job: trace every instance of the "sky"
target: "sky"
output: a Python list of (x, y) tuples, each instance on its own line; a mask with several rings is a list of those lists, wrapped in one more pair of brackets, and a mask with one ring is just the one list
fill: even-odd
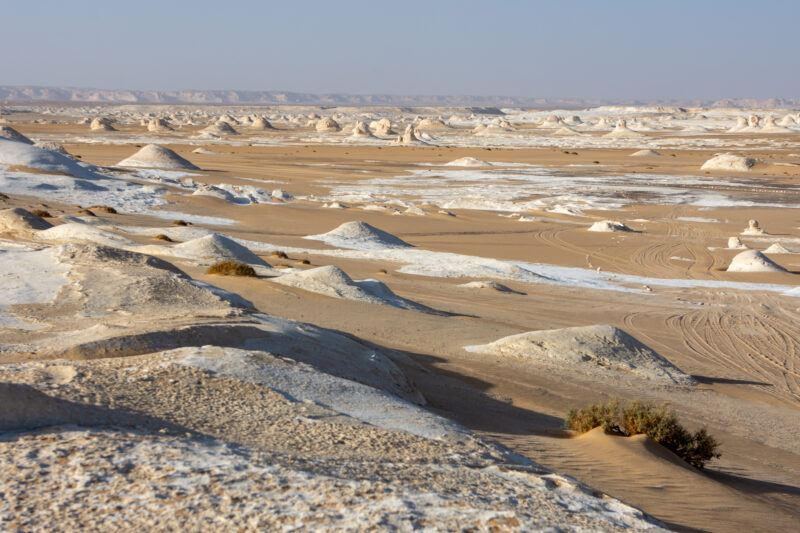
[(269, 90), (320, 93), (421, 95), (456, 95), (628, 99), (694, 99), (800, 97), (800, 0), (625, 0), (516, 1), (426, 0), (363, 1), (151, 0), (120, 1), (96, 0), (0, 0), (4, 44), (0, 58), (0, 85), (31, 85), (154, 90), (197, 89)]

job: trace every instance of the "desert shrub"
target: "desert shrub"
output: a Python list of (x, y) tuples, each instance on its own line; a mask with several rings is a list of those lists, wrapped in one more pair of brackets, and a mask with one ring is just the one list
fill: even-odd
[(235, 276), (256, 276), (255, 270), (251, 266), (241, 262), (229, 259), (218, 262), (210, 266), (207, 271), (208, 274)]
[(285, 252), (278, 250), (271, 252), (270, 256), (273, 257), (281, 259), (288, 259), (288, 255)]
[(36, 215), (40, 217), (49, 218), (53, 216), (49, 213), (49, 211), (42, 209), (35, 209), (31, 211), (34, 215)]
[(603, 427), (606, 432), (629, 436), (639, 434), (645, 434), (671, 451), (693, 466), (702, 469), (706, 462), (721, 455), (718, 450), (719, 443), (703, 428), (692, 433), (680, 424), (674, 411), (667, 404), (659, 405), (636, 400), (621, 408), (616, 400), (605, 404), (598, 404), (579, 410), (572, 409), (568, 412), (565, 427), (582, 433), (598, 427)]
[(607, 432), (616, 433), (620, 433), (619, 424), (620, 409), (617, 401), (613, 400), (605, 404), (596, 404), (583, 409), (576, 410), (572, 409), (568, 412), (565, 427), (583, 433), (591, 430), (597, 427), (602, 427)]
[(82, 215), (93, 217), (97, 216), (96, 215), (95, 213), (88, 209), (80, 209), (77, 213), (77, 214)]
[(172, 223), (173, 226), (187, 226), (191, 224), (183, 220), (174, 220)]
[(112, 207), (106, 206), (95, 205), (88, 208), (97, 211), (101, 211), (110, 214), (117, 214), (117, 213), (116, 209)]
[(309, 265), (310, 263), (310, 261), (306, 259), (298, 259), (296, 262), (296, 264)]
[(161, 240), (167, 242), (173, 242), (173, 238), (172, 240), (168, 235), (162, 234), (158, 234), (154, 236), (154, 239), (159, 240)]

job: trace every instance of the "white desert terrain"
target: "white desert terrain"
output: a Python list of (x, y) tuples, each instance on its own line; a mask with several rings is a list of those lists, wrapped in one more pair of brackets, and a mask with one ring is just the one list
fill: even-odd
[[(0, 522), (2, 531), (450, 531), (797, 531), (800, 523), (800, 135), (800, 109), (789, 107), (568, 106), (562, 109), (449, 107), (19, 102), (0, 105)], [(697, 469), (648, 436), (565, 430), (567, 411), (610, 400), (667, 403), (691, 432), (705, 427), (719, 444), (720, 456)], [(225, 260), (246, 275), (213, 274)]]

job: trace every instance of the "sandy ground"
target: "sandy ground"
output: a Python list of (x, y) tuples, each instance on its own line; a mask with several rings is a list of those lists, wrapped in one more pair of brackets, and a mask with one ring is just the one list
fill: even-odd
[[(771, 255), (787, 273), (726, 273), (725, 268), (738, 250), (726, 249), (728, 237), (738, 234), (755, 218), (770, 235), (741, 238), (750, 247), (762, 250), (778, 240), (800, 252), (800, 215), (797, 210), (799, 167), (773, 164), (798, 161), (798, 134), (786, 134), (783, 148), (753, 146), (746, 155), (764, 160), (748, 174), (698, 170), (710, 152), (691, 148), (662, 149), (662, 157), (630, 158), (631, 149), (484, 148), (298, 144), (276, 146), (206, 145), (218, 154), (192, 154), (203, 142), (164, 144), (204, 169), (196, 179), (212, 184), (259, 185), (286, 190), (300, 199), (268, 205), (234, 205), (216, 198), (184, 195), (173, 188), (164, 210), (236, 220), (236, 225), (214, 227), (228, 235), (289, 251), (286, 260), (258, 252), (270, 265), (303, 269), (336, 264), (354, 279), (377, 278), (400, 296), (448, 314), (436, 315), (332, 298), (258, 279), (211, 276), (195, 261), (173, 261), (190, 276), (246, 297), (261, 312), (338, 330), (408, 355), (414, 363), (400, 364), (428, 401), (428, 408), (547, 467), (575, 478), (641, 509), (675, 529), (691, 531), (790, 531), (800, 520), (800, 326), (800, 300), (775, 290), (739, 290), (731, 286), (703, 286), (703, 282), (742, 282), (796, 287), (800, 255)], [(579, 217), (545, 210), (525, 210), (525, 223), (493, 210), (448, 208), (452, 216), (419, 202), (427, 217), (360, 209), (355, 201), (346, 209), (322, 209), (321, 201), (332, 201), (335, 186), (367, 187), (367, 180), (390, 179), (462, 157), (473, 157), (497, 163), (536, 165), (558, 176), (578, 173), (613, 184), (619, 175), (643, 174), (640, 190), (617, 192), (625, 206), (603, 210), (587, 207)], [(333, 247), (302, 237), (324, 233), (352, 219), (367, 222), (423, 250), (583, 269), (609, 277), (625, 275), (699, 282), (681, 287), (621, 282), (630, 292), (498, 278), (517, 293), (458, 287), (475, 277), (436, 277), (398, 271), (404, 265), (396, 259), (330, 253)], [(526, 331), (608, 323), (623, 329), (699, 380), (697, 387), (657, 385), (625, 376), (581, 372), (569, 367), (546, 371), (525, 361), (469, 353), (462, 348)], [(607, 398), (644, 399), (670, 403), (690, 428), (705, 426), (721, 443), (722, 457), (698, 472), (647, 439), (613, 437), (595, 432), (579, 437), (562, 430), (565, 411)], [(61, 137), (67, 151), (94, 165), (111, 165), (133, 153), (134, 145), (70, 142), (70, 136), (91, 137), (87, 126), (19, 124), (13, 126), (27, 135)], [(693, 205), (664, 194), (688, 188), (737, 200), (737, 205)], [(1, 207), (46, 207), (54, 215), (78, 213), (74, 206), (13, 194)], [(111, 223), (123, 226), (167, 227), (170, 223), (148, 215), (123, 213), (98, 215)], [(292, 446), (275, 436), (251, 435), (243, 428), (237, 441), (274, 450)], [(635, 233), (589, 233), (592, 221), (623, 220)], [(220, 416), (207, 414), (208, 420), (180, 423), (203, 428), (206, 434), (223, 437), (230, 427), (215, 425)], [(127, 402), (124, 389), (107, 385), (104, 402)], [(425, 456), (427, 442), (403, 443)], [(689, 176), (708, 180), (690, 187), (679, 180)], [(142, 244), (164, 244), (149, 237), (128, 235)], [(167, 404), (148, 410), (150, 416), (162, 416)], [(372, 438), (365, 433), (363, 448), (370, 455)], [(135, 133), (143, 128), (124, 126), (121, 133)], [(378, 447), (376, 456), (395, 452)], [(654, 185), (653, 176), (669, 178)], [(415, 201), (404, 192), (396, 198)]]

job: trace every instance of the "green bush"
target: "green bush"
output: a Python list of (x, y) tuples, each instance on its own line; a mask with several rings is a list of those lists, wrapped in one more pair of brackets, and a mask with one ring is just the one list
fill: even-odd
[(228, 259), (230, 260), (221, 261), (210, 266), (207, 271), (208, 274), (240, 276), (255, 276), (256, 274), (254, 269), (250, 265), (237, 261)]
[(580, 410), (570, 409), (565, 422), (567, 428), (583, 433), (602, 426), (606, 432), (629, 436), (639, 434), (645, 434), (664, 446), (693, 466), (702, 469), (706, 462), (721, 455), (718, 451), (719, 443), (703, 428), (691, 433), (679, 423), (673, 410), (666, 404), (658, 406), (651, 403), (636, 400), (621, 408), (617, 401), (611, 401), (606, 404), (596, 404)]

